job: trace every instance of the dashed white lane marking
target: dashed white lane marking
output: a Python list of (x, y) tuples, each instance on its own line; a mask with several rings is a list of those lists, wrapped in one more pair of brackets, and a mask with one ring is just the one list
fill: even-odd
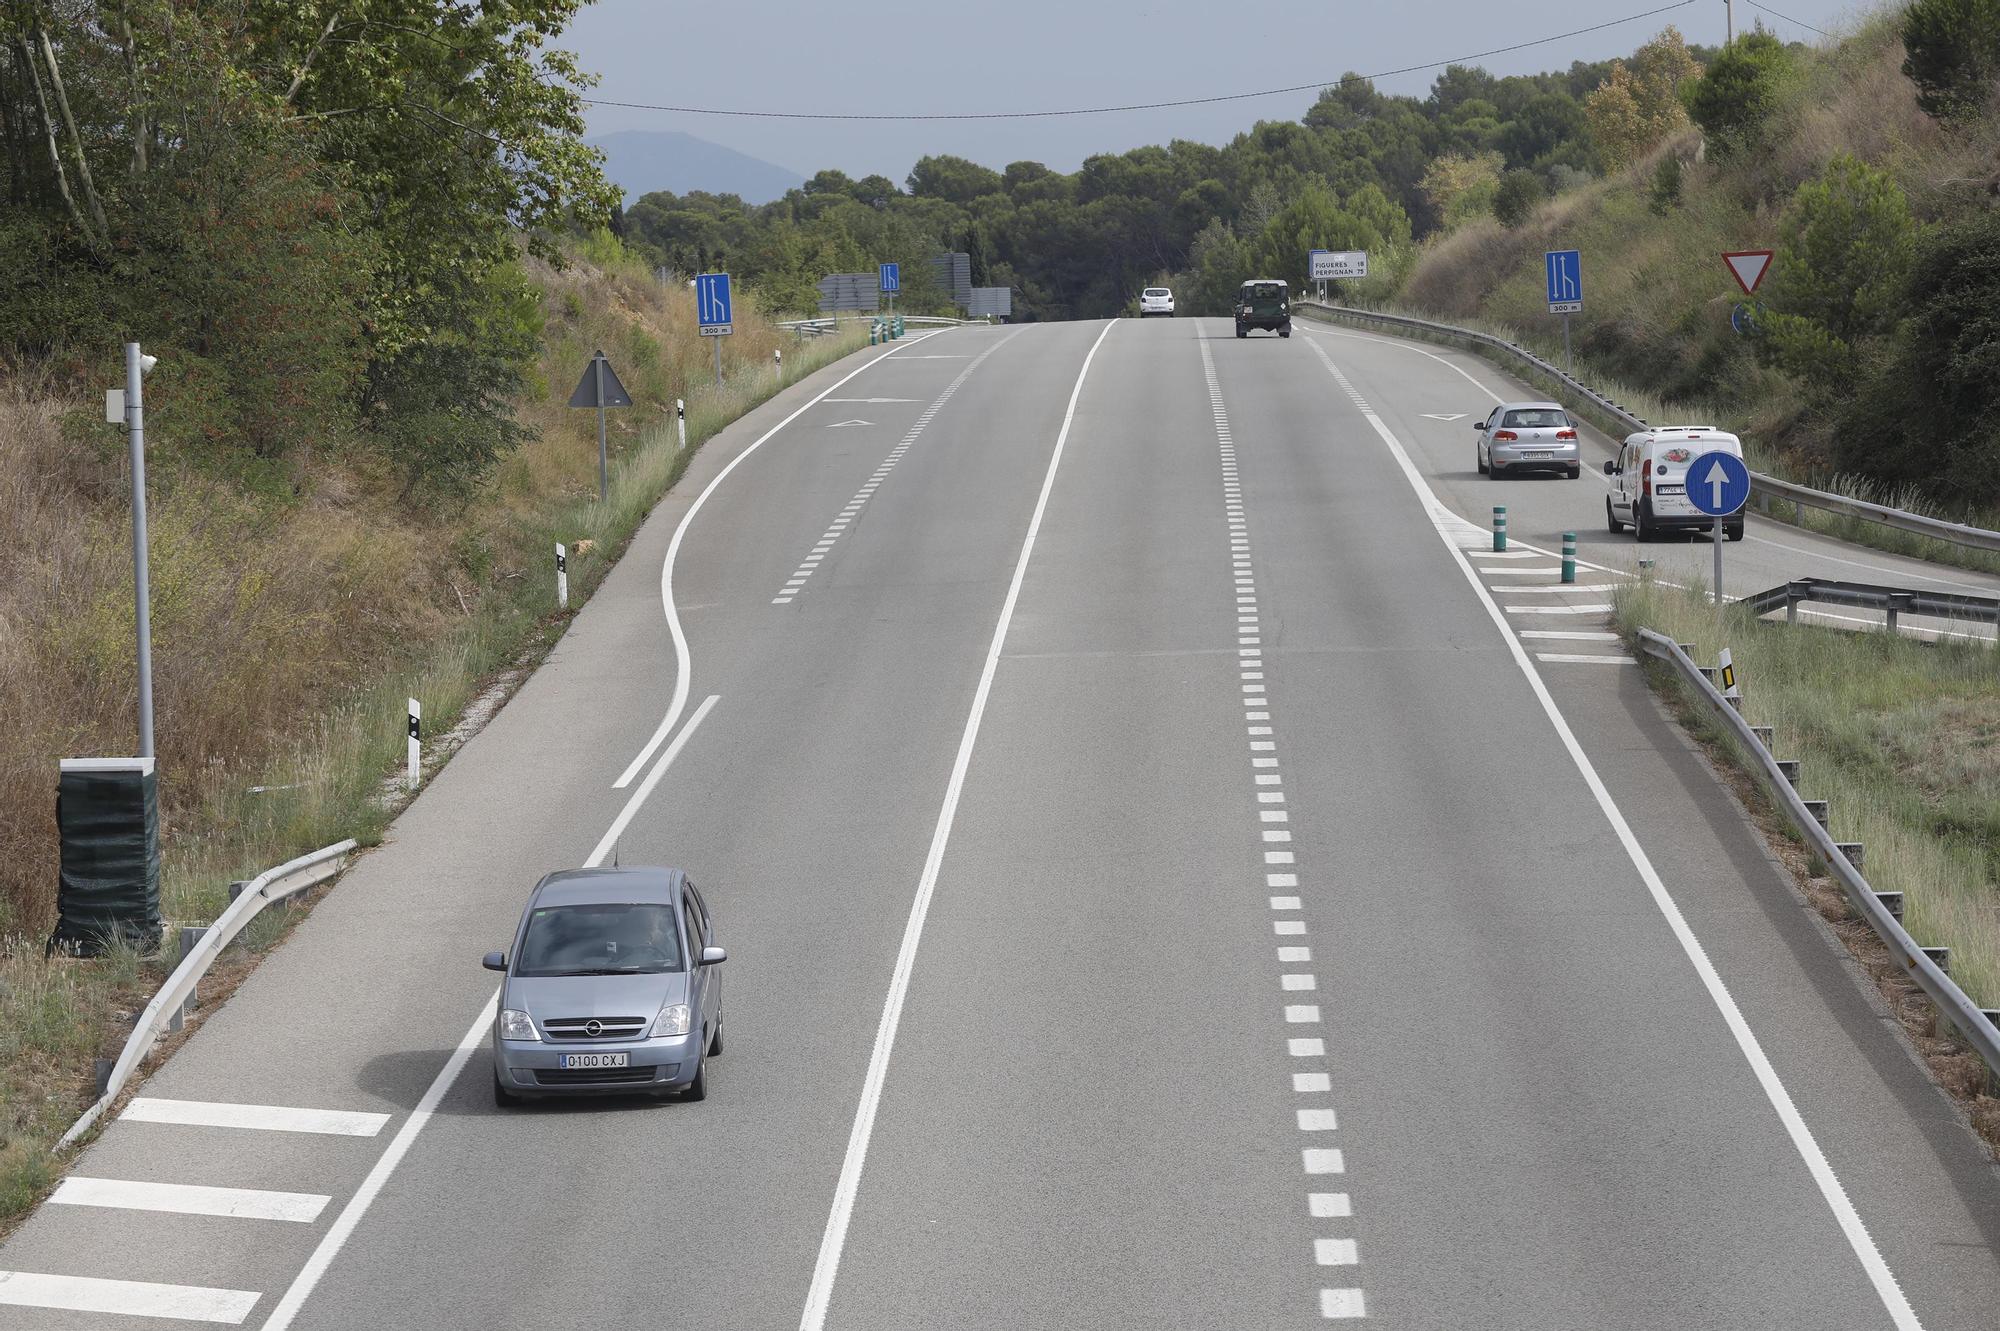
[(1018, 330), (1002, 338), (975, 357), (922, 412), (897, 445), (844, 507), (823, 538), (813, 546), (812, 557), (801, 561), (792, 577), (770, 602), (775, 605), (791, 604), (801, 593), (805, 584), (848, 524), (873, 496), (884, 479), (901, 460), (932, 420), (983, 361), (1018, 334)]
[[(1213, 354), (1205, 341), (1200, 348), (1218, 445), (1235, 601), (1238, 609), (1240, 702), (1245, 709), (1245, 740), (1251, 755), (1252, 787), (1265, 865), (1287, 866), (1264, 871), (1264, 887), (1283, 890), (1266, 898), (1270, 910), (1289, 916), (1271, 921), (1279, 938), (1304, 938), (1308, 925), (1295, 914), (1304, 910), (1295, 850), (1267, 848), (1292, 842), (1292, 831), (1271, 825), (1290, 823), (1289, 810), (1269, 807), (1288, 803), (1277, 756), (1278, 728), (1273, 723), (1266, 683), (1267, 666), (1258, 632), (1256, 581), (1235, 451)], [(1282, 967), (1278, 987), (1286, 996), (1315, 994), (1319, 988), (1315, 971), (1291, 968), (1310, 965), (1313, 951), (1303, 943), (1284, 943), (1275, 948)], [(1316, 1266), (1354, 1266), (1358, 1262), (1356, 1240), (1347, 1236), (1314, 1237)], [(1348, 1193), (1308, 1192), (1307, 1213), (1313, 1221), (1348, 1219), (1353, 1214)], [(1314, 1135), (1336, 1132), (1338, 1125), (1336, 1108), (1311, 1102), (1295, 1110), (1295, 1130)], [(1302, 1165), (1308, 1176), (1344, 1173), (1342, 1149), (1314, 1147), (1303, 1150)], [(1316, 1098), (1331, 1095), (1331, 1074), (1318, 1069), (1291, 1073), (1294, 1093)], [(1327, 1309), (1359, 1309), (1359, 1289), (1322, 1290), (1320, 1296), (1323, 1317), (1359, 1315)], [(1285, 1043), (1291, 1059), (1319, 1061), (1327, 1056), (1323, 1037), (1289, 1037)], [(1283, 1021), (1290, 1027), (1319, 1025), (1323, 1017), (1317, 1003), (1282, 1004)]]
[(376, 1136), (388, 1122), (388, 1114), (142, 1097), (135, 1097), (119, 1116), (123, 1120), (168, 1124), (365, 1137)]
[(1544, 662), (1570, 664), (1623, 665), (1637, 665), (1636, 660), (1628, 656), (1605, 654), (1584, 654), (1536, 653), (1537, 659)]
[(7, 1271), (0, 1271), (0, 1305), (238, 1325), (243, 1322), (260, 1296), (255, 1292), (192, 1286)]
[[(1363, 417), (1388, 449), (1415, 495), (1435, 520), (1449, 553), (1502, 636), (1557, 736), (1739, 1048), (1846, 1241), (1898, 1331), (1921, 1331), (1920, 1321), (1811, 1130), (1727, 986), (1562, 713), (1548, 687), (1467, 557), (1445, 528), (1448, 511), (1437, 500), (1397, 436), (1374, 412), (1365, 412)], [(1317, 340), (1307, 340), (1341, 388), (1351, 391), (1348, 380)]]
[(1363, 1291), (1359, 1288), (1342, 1288), (1338, 1289), (1324, 1289), (1320, 1292), (1322, 1317), (1330, 1320), (1365, 1318), (1365, 1303)]
[(62, 1182), (48, 1200), (53, 1204), (309, 1223), (313, 1222), (331, 1199), (323, 1195), (71, 1176)]

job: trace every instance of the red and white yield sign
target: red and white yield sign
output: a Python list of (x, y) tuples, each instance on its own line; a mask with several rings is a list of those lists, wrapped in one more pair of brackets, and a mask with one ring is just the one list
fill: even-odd
[(1738, 252), (1725, 252), (1722, 257), (1746, 295), (1754, 294), (1766, 273), (1773, 256), (1773, 251), (1767, 249)]

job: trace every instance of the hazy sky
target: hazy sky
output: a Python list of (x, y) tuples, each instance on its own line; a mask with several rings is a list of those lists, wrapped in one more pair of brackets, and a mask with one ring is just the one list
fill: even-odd
[[(1032, 110), (1202, 97), (1334, 79), (1349, 69), (1366, 74), (1455, 58), (1619, 18), (1672, 0), (1069, 0), (593, 0), (562, 42), (603, 79), (593, 96), (620, 101), (766, 111), (950, 113)], [(925, 153), (956, 153), (998, 168), (1025, 158), (1070, 171), (1088, 154), (1186, 138), (1220, 144), (1260, 119), (1297, 118), (1314, 100), (1310, 91), (1202, 106), (1047, 119), (910, 123), (777, 120), (593, 107), (591, 134), (627, 129), (677, 129), (809, 175), (824, 166), (900, 180)], [(1572, 60), (1625, 55), (1669, 22), (1695, 43), (1718, 44), (1724, 35), (1724, 0), (1694, 0), (1663, 14), (1473, 62), (1499, 74), (1566, 68)], [(1868, 0), (1774, 0), (1788, 22), (1746, 0), (1735, 0), (1739, 29), (1760, 19), (1786, 39), (1820, 40), (1802, 24), (1832, 31), (1877, 6)], [(1379, 80), (1384, 91), (1423, 95), (1436, 74), (1431, 70)]]

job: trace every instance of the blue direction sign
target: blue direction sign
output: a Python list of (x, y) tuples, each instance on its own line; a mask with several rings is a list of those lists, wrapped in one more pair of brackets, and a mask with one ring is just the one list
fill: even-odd
[(732, 333), (732, 297), (730, 275), (726, 273), (697, 274), (695, 281), (700, 336), (727, 336)]
[(900, 281), (900, 267), (898, 263), (884, 263), (879, 265), (880, 285), (880, 292), (887, 294), (894, 294), (899, 291)]
[(1747, 502), (1750, 492), (1750, 477), (1746, 464), (1736, 455), (1718, 450), (1696, 456), (1686, 472), (1686, 491), (1688, 499), (1702, 513), (1713, 516), (1727, 516), (1741, 509)]
[(1546, 252), (1545, 256), (1547, 301), (1550, 313), (1574, 313), (1582, 311), (1582, 292), (1580, 251), (1572, 250)]

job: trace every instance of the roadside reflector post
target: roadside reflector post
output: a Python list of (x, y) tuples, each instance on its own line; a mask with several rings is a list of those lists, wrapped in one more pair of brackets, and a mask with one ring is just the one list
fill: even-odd
[(1742, 705), (1741, 695), (1736, 682), (1731, 650), (1725, 646), (1719, 649), (1718, 664), (1719, 683), (1725, 699), (1740, 712)]
[(1565, 584), (1573, 584), (1576, 580), (1576, 546), (1577, 538), (1574, 532), (1564, 533), (1563, 542), (1560, 581)]
[(1507, 550), (1507, 512), (1505, 506), (1493, 506), (1493, 549), (1497, 552)]
[[(184, 961), (199, 943), (207, 931), (206, 927), (184, 926), (179, 929), (179, 957)], [(194, 1004), (193, 992), (170, 1014), (167, 1028), (169, 1032), (177, 1032), (183, 1029), (186, 1019), (192, 1012)]]
[(676, 398), (676, 407), (677, 450), (684, 450), (686, 446), (686, 416), (684, 399)]
[(564, 611), (568, 610), (568, 589), (566, 567), (566, 550), (563, 543), (557, 542), (555, 546), (555, 566), (556, 594), (558, 609)]
[(780, 372), (782, 372), (782, 350), (779, 348), (774, 348), (774, 367)]
[(419, 784), (421, 768), (421, 704), (416, 698), (408, 698), (407, 703), (407, 762), (406, 787), (413, 792)]

